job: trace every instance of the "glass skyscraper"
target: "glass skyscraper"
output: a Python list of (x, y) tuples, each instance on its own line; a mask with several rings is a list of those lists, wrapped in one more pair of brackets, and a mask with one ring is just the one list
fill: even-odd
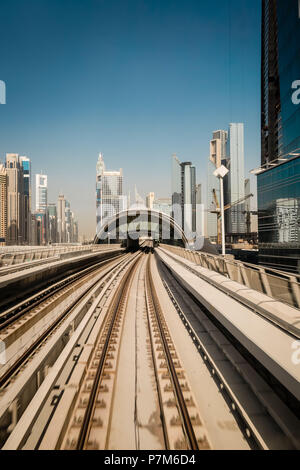
[(188, 237), (192, 232), (196, 232), (196, 170), (191, 162), (180, 162), (176, 155), (172, 155), (172, 214), (174, 219), (180, 227), (182, 227)]
[(46, 213), (48, 202), (48, 194), (47, 179), (47, 175), (41, 174), (36, 174), (36, 212), (42, 212)]
[(262, 166), (257, 173), (258, 201), (259, 259), (262, 264), (279, 269), (295, 272), (300, 272), (299, 208), (300, 204), (300, 101), (294, 99), (300, 79), (300, 13), (298, 0), (262, 0), (262, 75), (261, 79), (262, 103), (261, 136), (262, 134), (261, 159)]
[(97, 230), (101, 227), (105, 221), (117, 213), (127, 209), (126, 198), (123, 194), (123, 177), (122, 168), (118, 171), (106, 171), (102, 153), (100, 152), (96, 167), (96, 218)]
[[(230, 123), (229, 127), (227, 145), (227, 161), (229, 172), (226, 177), (226, 183), (225, 204), (231, 204), (245, 197), (244, 157), (244, 123)], [(240, 203), (227, 210), (225, 217), (227, 234), (244, 234), (246, 230), (245, 221), (245, 203)]]
[(31, 239), (31, 162), (29, 158), (25, 156), (20, 156), (19, 159), (21, 165), (23, 169), (23, 194), (24, 226), (24, 233), (23, 237), (26, 244), (29, 244)]

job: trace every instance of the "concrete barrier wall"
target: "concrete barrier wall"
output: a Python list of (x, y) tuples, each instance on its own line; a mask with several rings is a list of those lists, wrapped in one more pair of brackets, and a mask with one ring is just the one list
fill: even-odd
[(49, 286), (52, 283), (70, 275), (81, 269), (91, 266), (96, 263), (116, 256), (120, 254), (124, 253), (124, 249), (118, 247), (117, 249), (101, 250), (64, 260), (55, 261), (50, 263), (4, 276), (0, 277), (0, 309), (2, 310), (7, 306), (11, 304), (15, 304), (36, 291)]
[(196, 264), (226, 276), (230, 279), (267, 295), (299, 309), (300, 307), (300, 276), (291, 274), (257, 265), (254, 265), (235, 260), (231, 257), (225, 257), (213, 255), (206, 253), (188, 250), (184, 248), (163, 244), (159, 245), (169, 251)]

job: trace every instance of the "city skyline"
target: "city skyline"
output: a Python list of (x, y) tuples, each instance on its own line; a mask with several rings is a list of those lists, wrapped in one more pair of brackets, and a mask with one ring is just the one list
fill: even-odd
[[(160, 197), (169, 197), (171, 190), (169, 179), (169, 158), (175, 151), (183, 161), (194, 161), (205, 195), (206, 162), (209, 151), (208, 144), (212, 130), (226, 128), (228, 122), (245, 122), (245, 134), (246, 174), (260, 162), (259, 129), (260, 12), (259, 1), (243, 3), (234, 0), (227, 2), (217, 2), (218, 6), (189, 1), (183, 6), (181, 2), (132, 2), (126, 6), (118, 1), (111, 5), (101, 5), (86, 1), (83, 7), (76, 3), (71, 12), (56, 1), (44, 2), (48, 9), (46, 17), (35, 1), (30, 2), (31, 6), (26, 12), (20, 2), (13, 1), (4, 6), (6, 21), (1, 33), (2, 54), (4, 66), (0, 78), (5, 81), (7, 90), (6, 104), (0, 107), (1, 134), (0, 152), (1, 160), (8, 151), (28, 155), (32, 162), (32, 174), (46, 168), (49, 179), (53, 183), (49, 190), (49, 200), (54, 201), (61, 190), (68, 194), (79, 219), (81, 235), (94, 236), (94, 165), (96, 154), (103, 152), (111, 168), (125, 168), (125, 193), (139, 181), (145, 195), (152, 190)], [(13, 17), (13, 4), (17, 4), (24, 14), (17, 18)], [(48, 34), (52, 27), (57, 33), (49, 43)], [(22, 75), (14, 73), (17, 66), (25, 70)], [(216, 49), (219, 55), (216, 61), (211, 60)], [(211, 106), (212, 102), (218, 104), (218, 112)], [(9, 32), (12, 27), (16, 32), (12, 38)], [(169, 35), (169, 31), (179, 31), (180, 34)], [(19, 52), (22, 44), (24, 57)], [(126, 27), (119, 28), (121, 20)], [(102, 27), (98, 28), (99, 17)], [(88, 2), (94, 8), (88, 9)]]
[(300, 445), (300, 0), (97, 0), (11, 0), (1, 5), (0, 53), (2, 61), (0, 85), (0, 450), (44, 450), (96, 451), (103, 465), (199, 465), (204, 450), (212, 451), (296, 451)]
[[(30, 157), (7, 152), (4, 164), (0, 163), (0, 246), (11, 245), (43, 245), (59, 243), (78, 243), (78, 222), (69, 202), (60, 194), (58, 198), (58, 207), (62, 198), (64, 202), (63, 218), (56, 205), (48, 200), (48, 175), (43, 173), (32, 175)], [(60, 221), (57, 215), (61, 215)]]

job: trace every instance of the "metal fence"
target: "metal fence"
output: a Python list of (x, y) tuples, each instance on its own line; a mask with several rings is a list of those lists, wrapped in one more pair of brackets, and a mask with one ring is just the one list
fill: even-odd
[(96, 245), (60, 245), (44, 247), (36, 246), (37, 247), (27, 246), (29, 247), (21, 246), (8, 246), (0, 248), (0, 267), (13, 265), (46, 259), (61, 255), (65, 253), (81, 254), (106, 249), (114, 249), (117, 245)]
[(300, 275), (292, 274), (257, 265), (242, 262), (229, 257), (224, 257), (201, 252), (193, 251), (179, 247), (162, 244), (160, 246), (165, 249), (200, 266), (224, 275), (230, 279), (269, 296), (275, 299), (297, 308), (300, 309)]

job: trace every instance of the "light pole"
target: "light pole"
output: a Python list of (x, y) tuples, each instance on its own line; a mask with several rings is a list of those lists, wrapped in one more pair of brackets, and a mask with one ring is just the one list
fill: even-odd
[(229, 171), (224, 165), (221, 165), (220, 167), (215, 170), (213, 174), (220, 180), (220, 186), (221, 206), (221, 216), (222, 236), (222, 256), (225, 256), (225, 231), (224, 210), (224, 194), (223, 183), (223, 179)]

